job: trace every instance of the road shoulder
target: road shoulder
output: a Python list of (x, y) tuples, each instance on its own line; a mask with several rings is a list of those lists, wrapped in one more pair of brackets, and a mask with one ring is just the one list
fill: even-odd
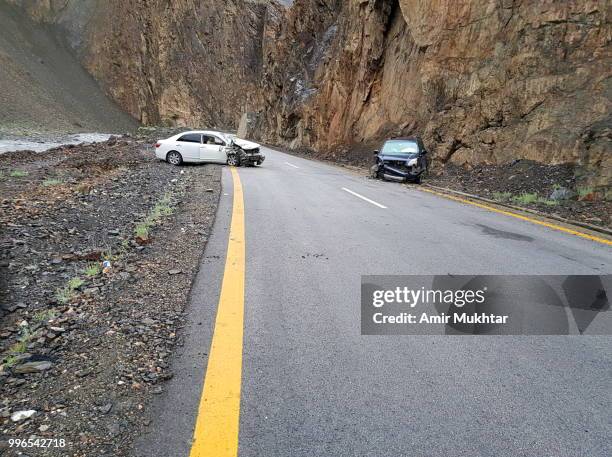
[(142, 429), (142, 435), (137, 439), (130, 455), (136, 457), (189, 455), (196, 419), (215, 323), (226, 257), (228, 236), (231, 219), (233, 194), (229, 169), (222, 167), (222, 192), (213, 228), (200, 262), (198, 271), (189, 294), (189, 303), (185, 310), (181, 327), (178, 333), (177, 348), (171, 359), (173, 378), (164, 385), (163, 391), (155, 399), (146, 412), (148, 426)]

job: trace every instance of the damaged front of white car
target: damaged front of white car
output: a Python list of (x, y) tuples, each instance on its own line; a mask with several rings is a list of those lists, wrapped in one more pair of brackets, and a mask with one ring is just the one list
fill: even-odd
[(234, 135), (227, 135), (231, 141), (232, 148), (235, 156), (235, 162), (228, 153), (228, 164), (236, 166), (257, 166), (262, 164), (265, 160), (265, 155), (261, 153), (261, 146), (258, 144), (253, 142), (238, 138)]

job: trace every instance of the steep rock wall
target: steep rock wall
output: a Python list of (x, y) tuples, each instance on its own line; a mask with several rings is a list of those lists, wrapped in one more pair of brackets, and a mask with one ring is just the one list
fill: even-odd
[[(604, 1), (572, 1), (414, 0), (357, 0), (335, 3), (337, 10), (330, 15), (324, 1), (298, 0), (294, 8), (320, 11), (316, 19), (304, 24), (290, 13), (281, 35), (283, 43), (294, 43), (280, 50), (285, 54), (276, 60), (311, 61), (317, 55), (314, 68), (287, 66), (272, 69), (274, 84), (265, 84), (268, 104), (261, 110), (264, 139), (323, 151), (349, 153), (388, 135), (414, 133), (421, 134), (438, 162), (452, 161), (460, 164), (508, 162), (517, 158), (525, 158), (547, 163), (578, 163), (578, 174), (592, 185), (603, 186), (612, 179), (610, 149), (611, 99), (610, 4)], [(311, 49), (301, 38), (308, 35), (315, 44)]]
[(113, 10), (117, 13), (96, 21), (90, 36), (90, 45), (84, 64), (96, 78), (104, 83), (113, 97), (132, 114), (148, 124), (201, 125), (230, 128), (235, 126), (249, 94), (256, 94), (261, 68), (263, 25), (269, 13), (270, 6), (262, 2), (242, 1), (148, 1), (128, 2), (114, 0)]

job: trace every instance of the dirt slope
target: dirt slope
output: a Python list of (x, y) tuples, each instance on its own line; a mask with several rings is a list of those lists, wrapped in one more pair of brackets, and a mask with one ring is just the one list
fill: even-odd
[(136, 121), (126, 114), (102, 92), (95, 80), (82, 68), (78, 61), (49, 30), (32, 22), (10, 6), (0, 1), (0, 133), (29, 133), (35, 131), (67, 132), (90, 131), (122, 132), (134, 129)]

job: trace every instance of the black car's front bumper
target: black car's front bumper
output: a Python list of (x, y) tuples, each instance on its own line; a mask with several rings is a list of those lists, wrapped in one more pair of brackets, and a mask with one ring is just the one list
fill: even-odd
[(408, 181), (417, 180), (423, 171), (414, 167), (409, 167), (404, 165), (388, 164), (381, 164), (380, 167), (380, 173), (384, 178), (395, 181)]

